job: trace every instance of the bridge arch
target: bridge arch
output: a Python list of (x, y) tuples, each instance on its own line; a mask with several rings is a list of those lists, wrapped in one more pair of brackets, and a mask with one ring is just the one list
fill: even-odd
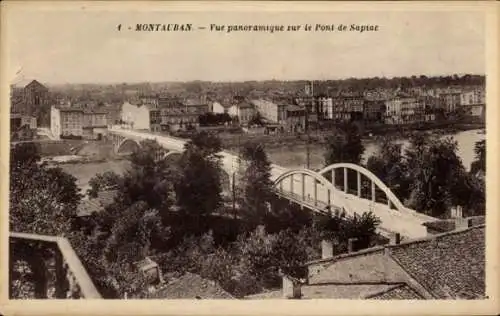
[(375, 201), (375, 186), (379, 188), (386, 195), (388, 202), (392, 204), (398, 211), (406, 211), (408, 210), (399, 199), (386, 184), (382, 182), (377, 176), (367, 169), (361, 166), (355, 164), (349, 163), (337, 163), (326, 167), (317, 172), (323, 176), (329, 173), (331, 173), (332, 182), (335, 186), (335, 171), (338, 169), (344, 169), (344, 192), (348, 193), (347, 192), (347, 170), (352, 170), (357, 172), (358, 188), (358, 195), (360, 195), (360, 176), (363, 175), (368, 178), (371, 182), (371, 193), (372, 201)]
[[(134, 139), (128, 138), (123, 138), (116, 146), (116, 153), (119, 154), (130, 153), (135, 149), (141, 149), (142, 147), (141, 143), (138, 141)], [(133, 149), (125, 152), (122, 151), (125, 149), (132, 147)]]
[[(338, 189), (320, 173), (307, 169), (298, 169), (296, 170), (290, 170), (283, 173), (274, 180), (274, 185), (279, 195), (283, 195), (286, 199), (295, 200), (299, 203), (305, 202), (304, 203), (316, 210), (323, 209), (329, 208), (336, 211), (340, 211), (343, 209), (349, 211), (353, 211), (344, 198), (335, 198), (334, 195)], [(306, 179), (307, 175), (311, 179), (313, 183), (311, 192), (308, 192), (306, 188), (308, 187)], [(295, 193), (295, 182), (300, 183), (300, 193)], [(318, 195), (322, 193), (326, 196), (326, 202), (322, 201), (321, 200)], [(286, 184), (289, 186), (288, 190), (283, 189)], [(300, 177), (297, 182), (295, 178), (300, 175)], [(318, 192), (322, 190), (326, 190), (326, 192)]]

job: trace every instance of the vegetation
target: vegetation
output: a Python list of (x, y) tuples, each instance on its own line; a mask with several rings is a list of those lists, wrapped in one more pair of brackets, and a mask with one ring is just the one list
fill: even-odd
[(327, 145), (325, 156), (325, 165), (327, 166), (332, 164), (341, 162), (348, 163), (360, 164), (365, 149), (361, 141), (361, 135), (357, 127), (351, 124), (346, 124), (343, 128), (335, 130), (333, 134), (326, 139)]
[(270, 180), (271, 172), (271, 164), (261, 144), (249, 143), (242, 147), (241, 154), (242, 161), (246, 164), (246, 168), (242, 168), (239, 185), (240, 189), (239, 200), (242, 213), (245, 214), (246, 221), (253, 229), (258, 225), (263, 225), (268, 211), (268, 205), (272, 195), (272, 181)]
[[(30, 143), (16, 145), (11, 152), (10, 226), (12, 231), (67, 236), (104, 297), (146, 297), (146, 282), (137, 272), (136, 263), (148, 256), (158, 262), (167, 279), (190, 272), (218, 282), (227, 292), (240, 297), (280, 286), (280, 271), (303, 278), (302, 264), (320, 256), (319, 244), (322, 239), (333, 240), (335, 254), (346, 252), (349, 238), (357, 238), (355, 248), (360, 249), (372, 246), (377, 242), (376, 230), (381, 220), (369, 212), (353, 216), (334, 214), (330, 217), (316, 217), (271, 194), (270, 163), (261, 144), (248, 144), (243, 147), (241, 156), (244, 163), (238, 174), (238, 204), (240, 216), (236, 218), (225, 217), (222, 211), (221, 159), (218, 154), (221, 149), (221, 141), (209, 133), (197, 133), (187, 145), (178, 165), (173, 165), (164, 157), (162, 148), (155, 141), (145, 141), (140, 150), (131, 154), (131, 169), (121, 176), (110, 172), (96, 175), (90, 182), (89, 196), (95, 197), (100, 191), (114, 189), (118, 194), (113, 203), (100, 212), (91, 216), (80, 230), (75, 230), (73, 224), (76, 219), (76, 209), (81, 197), (73, 177), (56, 168), (51, 168), (41, 163), (37, 147)], [(434, 216), (444, 216), (451, 206), (462, 205), (467, 215), (484, 214), (484, 178), (480, 175), (485, 169), (485, 142), (479, 142), (476, 147), (476, 158), (470, 172), (466, 171), (457, 155), (456, 143), (451, 139), (415, 137), (406, 151), (390, 140), (384, 141), (381, 152), (367, 160), (367, 167), (375, 173), (411, 207)], [(325, 158), (327, 164), (342, 162), (360, 163), (364, 150), (356, 129), (348, 126), (338, 134), (329, 138), (328, 152)]]

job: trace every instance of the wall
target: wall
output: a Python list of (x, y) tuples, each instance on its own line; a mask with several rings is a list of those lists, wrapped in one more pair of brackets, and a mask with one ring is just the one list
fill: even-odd
[(50, 119), (51, 131), (52, 135), (58, 140), (61, 134), (61, 125), (60, 110), (58, 109), (54, 106), (52, 106), (51, 109), (51, 121)]

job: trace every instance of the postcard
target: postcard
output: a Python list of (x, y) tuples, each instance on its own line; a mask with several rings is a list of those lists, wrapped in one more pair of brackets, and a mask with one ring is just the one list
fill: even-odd
[(2, 3), (1, 200), (1, 311), (7, 315), (68, 313), (73, 314), (341, 314), (486, 314), (498, 312), (498, 172), (498, 6), (495, 2), (215, 2), (79, 2), (7, 1)]

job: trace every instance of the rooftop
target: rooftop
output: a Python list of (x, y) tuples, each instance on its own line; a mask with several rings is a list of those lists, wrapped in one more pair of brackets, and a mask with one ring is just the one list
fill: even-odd
[(196, 274), (190, 273), (188, 272), (179, 278), (172, 281), (160, 288), (155, 293), (151, 294), (149, 298), (183, 299), (232, 299), (233, 296), (220, 287), (215, 281), (207, 280)]
[(435, 236), (426, 240), (405, 243), (397, 246), (390, 247), (390, 256), (407, 272), (431, 293), (435, 298), (454, 298), (471, 299), (485, 297), (485, 245), (484, 224), (464, 230), (455, 231)]

